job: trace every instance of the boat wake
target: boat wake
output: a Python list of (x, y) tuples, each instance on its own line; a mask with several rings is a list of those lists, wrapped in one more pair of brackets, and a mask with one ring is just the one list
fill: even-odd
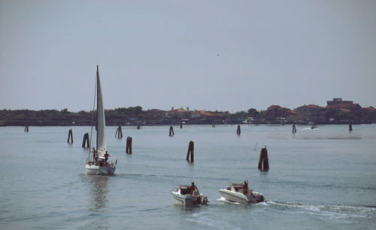
[(376, 207), (360, 206), (333, 205), (313, 205), (298, 203), (281, 202), (267, 201), (267, 204), (273, 207), (275, 207), (289, 213), (297, 213), (312, 214), (312, 215), (328, 217), (332, 219), (346, 219), (350, 218), (365, 219), (373, 219), (376, 215)]
[(319, 130), (319, 128), (313, 128), (313, 129), (309, 127), (301, 129), (304, 130)]
[[(208, 206), (192, 209), (182, 208), (178, 210), (184, 211), (186, 217), (186, 221), (193, 223), (203, 229), (205, 228), (214, 229), (245, 229), (233, 224), (238, 221), (238, 216), (239, 212), (234, 212), (237, 214), (231, 214), (236, 210), (240, 210), (240, 213), (248, 212), (252, 212), (251, 218), (258, 218), (260, 214), (276, 212), (294, 216), (301, 216), (309, 219), (312, 215), (314, 219), (318, 219), (322, 221), (332, 220), (336, 223), (346, 223), (350, 224), (364, 222), (371, 223), (369, 229), (373, 229), (376, 213), (376, 207), (372, 206), (357, 206), (335, 205), (314, 205), (299, 203), (268, 201), (250, 205), (250, 206), (243, 203), (231, 202), (227, 201), (224, 197), (221, 197), (216, 200), (229, 205), (220, 205), (212, 204)], [(212, 216), (211, 213), (213, 213), (211, 209), (215, 209), (220, 212), (222, 212), (231, 217), (233, 221), (228, 221), (228, 219), (221, 219), (216, 216)], [(243, 209), (241, 206), (250, 208)], [(230, 205), (235, 208), (233, 210)], [(231, 212), (227, 212), (230, 208)]]
[(223, 197), (220, 198), (216, 200), (219, 201), (220, 201), (225, 203), (237, 205), (242, 204), (238, 202), (232, 202), (227, 200)]
[[(236, 202), (232, 202), (227, 200), (223, 197), (220, 198), (216, 200), (219, 201), (220, 201), (224, 203), (235, 205), (248, 205), (248, 204)], [(265, 205), (268, 203), (264, 202), (260, 202), (258, 203), (254, 203), (251, 205), (261, 205), (259, 204), (263, 205)]]

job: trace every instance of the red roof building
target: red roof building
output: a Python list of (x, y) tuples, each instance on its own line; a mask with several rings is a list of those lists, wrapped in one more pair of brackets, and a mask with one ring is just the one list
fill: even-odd
[(306, 105), (296, 108), (297, 116), (298, 121), (305, 122), (325, 122), (326, 120), (326, 109), (323, 107), (317, 105), (309, 104), (311, 105)]

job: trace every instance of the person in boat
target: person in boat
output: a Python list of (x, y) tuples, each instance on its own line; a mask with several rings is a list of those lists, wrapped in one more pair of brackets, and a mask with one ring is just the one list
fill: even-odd
[(105, 160), (105, 164), (107, 167), (107, 161), (109, 156), (110, 158), (110, 156), (106, 150), (106, 153), (104, 154)]
[(105, 160), (107, 163), (108, 157), (110, 157), (110, 156), (106, 150), (105, 156), (104, 154)]
[(193, 181), (190, 187), (189, 186), (190, 192), (190, 194), (193, 195), (193, 192), (196, 190), (198, 190)]
[(248, 190), (248, 184), (245, 180), (244, 182), (243, 189), (243, 194), (245, 195), (249, 194), (248, 193), (249, 188)]
[(97, 150), (96, 152), (94, 147), (93, 149), (93, 161), (96, 161), (95, 155), (97, 152)]

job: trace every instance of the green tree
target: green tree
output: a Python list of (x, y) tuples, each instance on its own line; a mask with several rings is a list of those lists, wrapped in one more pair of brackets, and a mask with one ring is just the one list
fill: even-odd
[(248, 110), (248, 116), (256, 118), (258, 117), (260, 113), (256, 110), (256, 109), (252, 108)]

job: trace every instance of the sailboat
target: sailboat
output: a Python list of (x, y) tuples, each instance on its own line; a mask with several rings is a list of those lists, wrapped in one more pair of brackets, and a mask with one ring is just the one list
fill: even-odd
[(88, 157), (86, 161), (86, 174), (107, 175), (113, 175), (116, 169), (117, 159), (115, 163), (107, 161), (109, 156), (110, 156), (107, 152), (106, 136), (105, 127), (105, 115), (104, 111), (102, 91), (101, 86), (99, 72), (99, 67), (97, 64), (96, 81), (96, 102), (97, 107), (96, 111), (97, 125), (96, 148), (91, 151), (89, 147), (89, 152)]

